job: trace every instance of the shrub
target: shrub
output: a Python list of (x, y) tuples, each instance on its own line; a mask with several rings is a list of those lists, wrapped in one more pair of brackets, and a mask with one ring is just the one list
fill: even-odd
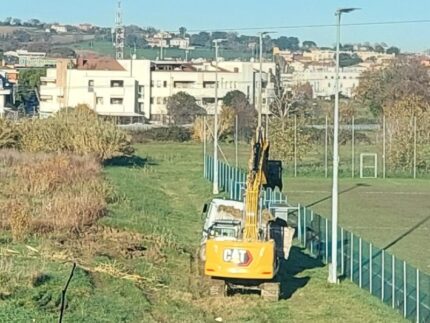
[(50, 232), (54, 231), (79, 232), (86, 226), (90, 225), (105, 214), (107, 205), (107, 200), (110, 195), (110, 188), (103, 179), (100, 164), (96, 158), (88, 156), (82, 157), (73, 155), (53, 153), (49, 154), (19, 153), (15, 151), (0, 151), (0, 207), (0, 228), (10, 229), (15, 240), (21, 239), (32, 232)]
[(8, 121), (4, 119), (0, 119), (0, 148), (13, 148), (17, 146), (18, 142), (18, 133), (16, 129), (11, 122)]
[(169, 126), (171, 127), (153, 128), (148, 130), (142, 131), (136, 131), (131, 133), (132, 137), (132, 143), (142, 143), (146, 141), (163, 141), (182, 142), (191, 141), (191, 130), (187, 128), (175, 126)]
[(59, 111), (56, 115), (50, 118), (37, 120), (30, 120), (23, 122), (20, 126), (20, 139), (19, 146), (21, 150), (31, 152), (71, 152), (80, 155), (92, 154), (99, 160), (105, 160), (120, 156), (133, 154), (134, 150), (131, 145), (131, 139), (127, 134), (112, 123), (99, 119), (97, 114), (84, 105), (80, 105), (73, 109), (63, 110)]

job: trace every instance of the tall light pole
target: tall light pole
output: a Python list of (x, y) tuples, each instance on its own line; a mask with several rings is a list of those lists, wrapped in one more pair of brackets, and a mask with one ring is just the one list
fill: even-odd
[(216, 39), (212, 41), (215, 45), (215, 73), (215, 99), (214, 122), (214, 169), (213, 190), (213, 194), (219, 194), (218, 173), (218, 56), (219, 44), (226, 40), (222, 39)]
[(263, 58), (263, 36), (275, 32), (260, 32), (258, 33), (259, 37), (259, 62), (260, 66), (259, 67), (259, 86), (258, 91), (259, 89), (258, 104), (258, 128), (262, 128), (262, 78)]
[(334, 120), (334, 129), (333, 152), (333, 175), (332, 198), (332, 236), (331, 259), (331, 263), (329, 266), (329, 275), (328, 279), (329, 283), (336, 284), (338, 280), (337, 273), (337, 246), (338, 210), (338, 179), (339, 157), (338, 141), (339, 127), (339, 74), (340, 52), (340, 33), (341, 15), (344, 13), (348, 13), (358, 9), (359, 8), (343, 8), (337, 10), (335, 14), (337, 21), (336, 51), (336, 60), (335, 83), (335, 97)]

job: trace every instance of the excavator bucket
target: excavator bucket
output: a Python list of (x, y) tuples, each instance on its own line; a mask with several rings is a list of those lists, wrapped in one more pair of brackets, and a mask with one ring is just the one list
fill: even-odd
[(271, 188), (273, 191), (277, 186), (281, 192), (283, 188), (282, 175), (282, 161), (276, 160), (268, 160), (266, 163), (265, 171), (264, 172), (266, 180), (266, 184), (264, 184), (264, 188)]

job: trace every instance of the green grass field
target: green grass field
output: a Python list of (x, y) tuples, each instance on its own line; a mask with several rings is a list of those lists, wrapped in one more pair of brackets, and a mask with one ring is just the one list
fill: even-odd
[[(0, 322), (53, 322), (58, 314), (58, 299), (71, 267), (70, 259), (85, 259), (85, 253), (94, 255), (77, 270), (69, 288), (67, 309), (64, 322), (214, 322), (219, 316), (226, 322), (401, 322), (402, 317), (348, 281), (336, 286), (327, 285), (327, 268), (298, 248), (294, 248), (286, 270), (282, 272), (283, 282), (283, 300), (277, 303), (270, 303), (262, 300), (256, 295), (236, 295), (227, 299), (216, 299), (199, 295), (202, 288), (196, 285), (197, 277), (190, 269), (190, 256), (198, 245), (202, 221), (199, 215), (203, 203), (211, 197), (210, 184), (202, 178), (201, 146), (193, 144), (166, 144), (153, 143), (138, 146), (138, 157), (130, 164), (122, 162), (106, 167), (106, 176), (117, 191), (118, 198), (110, 207), (109, 215), (100, 221), (104, 231), (83, 236), (77, 241), (64, 240), (59, 237), (33, 237), (24, 244), (11, 242), (8, 232), (0, 233)], [(11, 294), (3, 293), (3, 287), (14, 282), (18, 283)], [(123, 248), (128, 256), (122, 256)]]
[[(93, 51), (96, 53), (108, 56), (114, 56), (115, 52), (111, 42), (105, 41), (92, 41), (94, 42), (85, 41), (72, 46), (72, 48), (76, 50)], [(230, 50), (220, 49), (220, 55), (227, 60), (239, 58), (245, 59), (249, 59), (252, 57), (252, 53), (246, 52), (247, 53)], [(157, 47), (153, 49), (150, 48), (146, 49), (137, 49), (137, 59), (155, 59), (160, 56), (160, 51)], [(195, 50), (191, 50), (189, 54), (189, 58), (214, 58), (214, 50), (203, 48), (196, 48)], [(185, 59), (186, 54), (184, 50), (173, 48), (164, 49), (164, 57), (169, 58), (180, 58)], [(129, 48), (125, 50), (125, 58), (130, 58), (133, 49)]]
[[(430, 273), (430, 253), (426, 246), (430, 245), (430, 180), (427, 175), (423, 174), (421, 179), (403, 178), (369, 179), (351, 178), (351, 170), (340, 172), (340, 180), (339, 217), (340, 225), (379, 247), (385, 247), (400, 258), (426, 272)], [(331, 167), (329, 171), (329, 178), (324, 178), (324, 169), (305, 171), (298, 167), (298, 177), (294, 177), (294, 173), (290, 165), (286, 165), (284, 176), (284, 191), (292, 204), (309, 205), (316, 213), (329, 218), (331, 214), (331, 191), (332, 187), (331, 174)], [(221, 157), (223, 161), (228, 160), (230, 164), (235, 165), (235, 150), (233, 145), (222, 144), (222, 149), (226, 158)], [(244, 168), (249, 157), (249, 145), (239, 145), (239, 165)], [(341, 158), (348, 158), (350, 153), (345, 147), (341, 147)]]

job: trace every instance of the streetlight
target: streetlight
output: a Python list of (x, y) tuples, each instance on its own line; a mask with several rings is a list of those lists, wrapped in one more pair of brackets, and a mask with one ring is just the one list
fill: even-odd
[(332, 198), (332, 238), (331, 259), (331, 263), (329, 266), (329, 275), (328, 279), (329, 283), (336, 284), (338, 280), (337, 273), (337, 239), (338, 217), (338, 178), (339, 156), (338, 144), (339, 122), (339, 84), (340, 40), (340, 33), (341, 15), (344, 13), (349, 13), (360, 8), (343, 8), (337, 10), (335, 14), (337, 18), (337, 27), (336, 50), (336, 59), (335, 82), (335, 97), (334, 120), (334, 130), (333, 153), (333, 175)]
[(218, 175), (218, 54), (219, 44), (226, 40), (224, 39), (216, 39), (212, 41), (215, 45), (215, 56), (216, 64), (215, 69), (216, 67), (215, 76), (215, 101), (214, 122), (214, 171), (213, 190), (213, 194), (219, 194)]
[[(269, 32), (265, 31), (267, 32), (260, 32), (258, 33), (259, 37), (259, 47), (260, 45), (259, 54), (259, 65), (260, 63), (259, 72), (259, 87), (258, 108), (258, 128), (262, 128), (262, 77), (263, 57), (263, 36), (276, 32)], [(266, 119), (268, 115), (267, 113), (266, 117)]]

